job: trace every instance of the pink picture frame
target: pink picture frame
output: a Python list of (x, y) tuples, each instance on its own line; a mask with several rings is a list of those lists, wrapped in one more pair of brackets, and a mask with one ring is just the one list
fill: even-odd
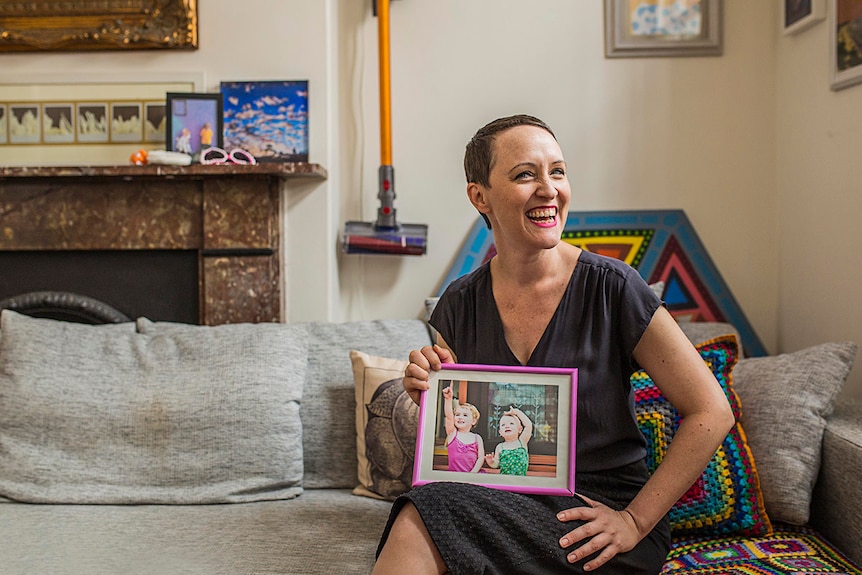
[[(577, 393), (579, 371), (575, 368), (545, 368), (467, 364), (444, 364), (439, 371), (433, 372), (429, 379), (430, 389), (422, 393), (412, 483), (416, 486), (437, 481), (450, 481), (470, 483), (503, 490), (532, 494), (575, 495)], [(451, 402), (452, 410), (447, 414), (446, 401)]]

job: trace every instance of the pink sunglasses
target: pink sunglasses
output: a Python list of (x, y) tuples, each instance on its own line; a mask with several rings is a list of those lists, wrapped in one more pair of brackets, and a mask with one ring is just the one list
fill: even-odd
[(226, 150), (218, 147), (210, 147), (203, 150), (200, 155), (200, 163), (205, 165), (224, 164), (252, 165), (257, 164), (256, 159), (250, 153), (245, 150), (237, 148), (228, 153)]

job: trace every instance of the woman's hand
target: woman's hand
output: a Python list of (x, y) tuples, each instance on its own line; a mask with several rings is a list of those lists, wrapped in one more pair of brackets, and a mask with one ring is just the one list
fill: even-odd
[(631, 550), (642, 538), (634, 518), (628, 510), (618, 511), (582, 495), (581, 496), (590, 506), (572, 508), (558, 513), (557, 518), (563, 522), (579, 520), (585, 523), (562, 537), (559, 544), (564, 548), (569, 548), (586, 539), (590, 539), (572, 550), (567, 557), (569, 562), (574, 563), (597, 553), (600, 554), (584, 565), (584, 569), (590, 571), (600, 567), (616, 555)]
[(409, 358), (410, 362), (405, 371), (403, 385), (413, 401), (418, 405), (421, 392), (429, 388), (428, 380), (431, 371), (438, 371), (443, 363), (450, 363), (454, 361), (452, 354), (449, 350), (436, 344), (432, 346), (425, 346), (418, 350), (410, 351)]

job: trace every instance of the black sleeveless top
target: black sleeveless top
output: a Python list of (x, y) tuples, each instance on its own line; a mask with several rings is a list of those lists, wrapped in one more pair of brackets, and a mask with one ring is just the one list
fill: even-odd
[[(629, 377), (638, 368), (631, 354), (662, 302), (633, 268), (618, 260), (583, 251), (557, 309), (526, 365), (537, 367), (578, 367), (577, 430), (577, 472), (592, 472), (613, 469), (642, 460), (645, 456), (645, 441), (636, 424), (633, 395)], [(429, 321), (454, 352), (459, 362), (496, 365), (519, 365), (505, 339), (502, 323), (493, 295), (490, 265), (486, 263), (476, 270), (453, 281), (444, 292)]]

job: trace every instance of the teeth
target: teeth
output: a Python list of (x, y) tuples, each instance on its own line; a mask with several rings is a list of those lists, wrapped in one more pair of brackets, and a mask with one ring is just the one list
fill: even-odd
[(549, 219), (555, 217), (557, 212), (557, 208), (543, 208), (541, 209), (536, 209), (528, 212), (527, 217), (531, 219)]

